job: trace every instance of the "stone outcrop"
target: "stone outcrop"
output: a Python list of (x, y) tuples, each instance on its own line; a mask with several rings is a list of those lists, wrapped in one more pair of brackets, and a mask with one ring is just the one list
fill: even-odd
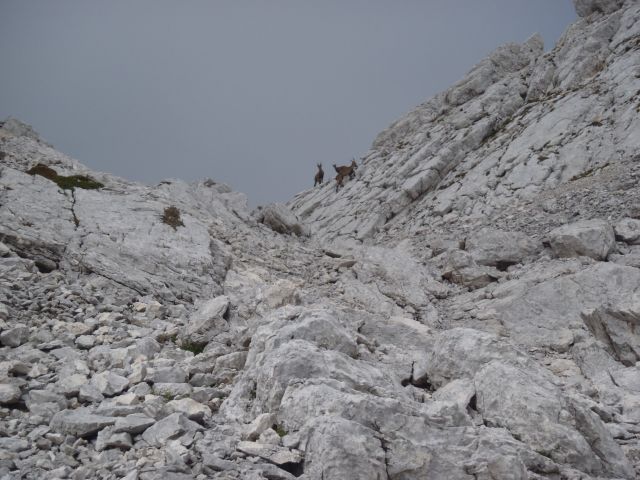
[(564, 257), (587, 256), (597, 260), (605, 260), (615, 247), (615, 236), (613, 228), (607, 222), (600, 220), (590, 220), (567, 225), (555, 229), (549, 233), (549, 244), (555, 256), (560, 257)]
[(539, 37), (499, 48), (454, 86), (421, 105), (381, 133), (359, 165), (356, 177), (337, 192), (331, 182), (299, 194), (289, 202), (249, 213), (244, 196), (212, 180), (189, 184), (175, 179), (148, 187), (91, 170), (47, 145), (32, 128), (12, 118), (0, 124), (0, 478), (154, 479), (448, 479), (480, 480), (634, 479), (640, 475), (640, 248), (638, 244), (640, 153), (637, 94), (640, 89), (640, 5), (635, 1), (574, 0), (579, 18), (547, 54)]

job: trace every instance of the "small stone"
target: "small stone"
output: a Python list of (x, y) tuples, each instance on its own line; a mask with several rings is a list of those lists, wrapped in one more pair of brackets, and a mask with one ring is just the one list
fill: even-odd
[(129, 383), (127, 378), (115, 374), (111, 372), (103, 372), (93, 376), (90, 383), (97, 388), (103, 395), (108, 396), (117, 395), (128, 387)]
[(240, 451), (249, 455), (257, 456), (277, 465), (292, 464), (297, 464), (301, 462), (303, 458), (301, 452), (273, 445), (254, 442), (249, 442), (243, 441), (238, 443), (236, 448)]
[(177, 400), (173, 400), (167, 403), (167, 408), (172, 412), (180, 412), (185, 414), (191, 420), (202, 422), (205, 418), (209, 418), (212, 413), (210, 408), (190, 398), (185, 398)]
[(133, 435), (141, 433), (157, 422), (154, 419), (144, 415), (138, 414), (128, 415), (122, 418), (118, 418), (114, 426), (114, 432), (125, 432)]
[(79, 392), (82, 385), (86, 384), (88, 380), (86, 376), (82, 374), (72, 374), (71, 376), (65, 377), (58, 381), (57, 386), (58, 390), (65, 395), (69, 397), (77, 396)]
[(190, 420), (182, 413), (173, 413), (145, 430), (142, 437), (150, 446), (160, 447), (165, 445), (167, 441), (177, 438), (188, 432), (195, 432), (202, 429), (200, 425)]
[(10, 255), (11, 253), (11, 251), (4, 243), (0, 242), (0, 257), (6, 257)]
[(0, 344), (11, 347), (17, 347), (21, 345), (27, 341), (29, 336), (29, 329), (26, 325), (22, 324), (16, 324), (13, 328), (3, 331), (0, 335)]
[(249, 425), (244, 436), (248, 440), (254, 441), (266, 430), (271, 428), (276, 422), (276, 415), (272, 413), (265, 413), (258, 415)]
[(102, 451), (108, 448), (118, 448), (124, 450), (129, 450), (132, 446), (132, 442), (131, 435), (126, 432), (115, 432), (113, 427), (107, 427), (98, 433), (95, 445), (96, 451)]
[(154, 394), (161, 396), (169, 400), (173, 400), (177, 397), (182, 397), (190, 395), (192, 391), (192, 387), (187, 383), (155, 383), (152, 390)]
[(182, 368), (178, 367), (166, 367), (164, 368), (157, 368), (151, 371), (147, 374), (146, 381), (154, 383), (185, 383), (187, 380), (187, 374)]
[(133, 385), (142, 382), (147, 375), (147, 368), (145, 364), (141, 363), (134, 363), (131, 368), (131, 372), (128, 376), (129, 383)]
[(630, 245), (640, 245), (640, 220), (636, 219), (626, 218), (620, 221), (616, 224), (614, 228), (616, 237), (622, 241)]
[(80, 335), (80, 336), (76, 338), (75, 343), (78, 347), (84, 349), (88, 349), (92, 348), (95, 344), (96, 340), (94, 336), (92, 335)]
[(78, 399), (83, 402), (94, 403), (100, 402), (105, 399), (100, 391), (94, 384), (86, 383), (80, 387), (78, 395)]
[(15, 403), (19, 400), (21, 396), (21, 392), (20, 388), (15, 385), (9, 384), (0, 384), (0, 405), (9, 405)]

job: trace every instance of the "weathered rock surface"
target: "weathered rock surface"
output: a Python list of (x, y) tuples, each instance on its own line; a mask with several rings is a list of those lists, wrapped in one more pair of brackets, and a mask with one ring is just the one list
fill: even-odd
[(61, 433), (73, 435), (79, 437), (83, 437), (91, 435), (99, 431), (105, 427), (112, 425), (116, 422), (117, 418), (94, 414), (87, 410), (83, 409), (65, 410), (54, 415), (51, 421), (50, 425), (52, 429)]
[[(357, 176), (337, 192), (331, 182), (300, 194), (290, 202), (249, 213), (244, 197), (211, 180), (189, 184), (174, 179), (149, 187), (90, 170), (44, 143), (31, 128), (12, 118), (0, 126), (0, 478), (150, 479), (469, 479), (631, 479), (640, 476), (640, 305), (640, 209), (640, 129), (637, 93), (640, 89), (640, 5), (634, 1), (574, 0), (580, 18), (546, 54), (540, 37), (499, 48), (454, 86), (421, 105), (381, 133), (359, 164)], [(63, 175), (89, 175), (103, 187), (70, 189), (27, 171), (39, 163)]]
[(566, 257), (587, 256), (599, 260), (605, 260), (615, 247), (615, 236), (613, 228), (607, 222), (600, 220), (591, 220), (563, 226), (553, 230), (549, 234), (549, 242), (555, 256), (562, 258)]
[(615, 235), (619, 238), (624, 242), (630, 245), (640, 245), (640, 220), (628, 218), (624, 218), (618, 222), (615, 226)]
[(257, 219), (259, 222), (264, 224), (276, 232), (283, 234), (294, 234), (298, 236), (305, 235), (305, 230), (297, 217), (286, 205), (275, 203), (263, 207), (259, 207), (257, 214)]

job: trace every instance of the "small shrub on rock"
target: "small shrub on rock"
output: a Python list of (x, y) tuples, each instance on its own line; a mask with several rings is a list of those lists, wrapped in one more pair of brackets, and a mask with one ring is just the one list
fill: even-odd
[(170, 226), (176, 231), (178, 226), (185, 226), (181, 219), (180, 212), (178, 208), (174, 206), (170, 206), (165, 208), (162, 218), (162, 222)]

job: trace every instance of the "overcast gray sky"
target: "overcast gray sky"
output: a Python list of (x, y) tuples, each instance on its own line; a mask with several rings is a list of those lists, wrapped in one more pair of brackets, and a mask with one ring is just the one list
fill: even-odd
[(549, 49), (575, 16), (571, 0), (77, 0), (0, 0), (0, 118), (12, 115), (30, 124), (58, 149), (97, 170), (148, 183), (171, 177), (192, 180), (211, 177), (247, 194), (252, 205), (284, 200), (312, 185), (316, 162), (324, 163), (327, 172), (333, 163), (343, 164), (367, 151), (376, 134), (405, 112), (455, 82), (496, 47), (508, 41), (523, 41), (536, 31), (542, 34)]

